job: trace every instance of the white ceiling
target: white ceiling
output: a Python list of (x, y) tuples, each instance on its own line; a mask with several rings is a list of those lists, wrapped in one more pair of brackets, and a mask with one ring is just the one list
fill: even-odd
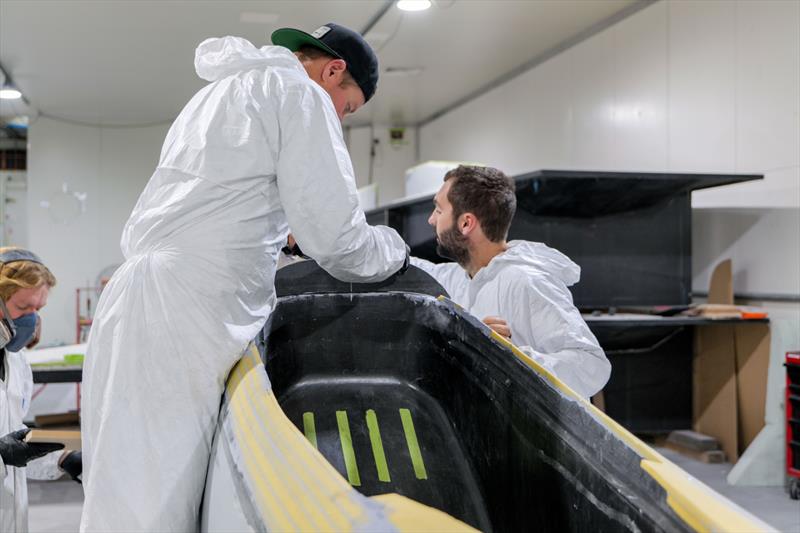
[[(434, 0), (434, 7), (424, 12), (404, 13), (384, 0), (312, 1), (36, 0), (0, 0), (0, 62), (37, 113), (91, 124), (138, 125), (170, 121), (204, 82), (195, 75), (193, 65), (194, 47), (206, 37), (237, 34), (259, 46), (268, 44), (268, 35), (278, 27), (290, 26), (312, 31), (324, 22), (337, 22), (362, 32), (385, 9), (384, 13), (365, 35), (378, 52), (382, 68), (422, 68), (422, 73), (412, 76), (382, 76), (376, 96), (363, 110), (346, 120), (348, 125), (381, 124), (415, 125), (425, 120), (533, 60), (649, 0)], [(16, 115), (26, 110), (3, 101), (0, 116)]]

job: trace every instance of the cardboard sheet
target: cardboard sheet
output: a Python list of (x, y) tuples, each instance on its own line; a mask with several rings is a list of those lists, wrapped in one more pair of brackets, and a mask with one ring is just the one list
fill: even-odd
[(734, 463), (738, 458), (738, 429), (737, 394), (734, 325), (724, 325), (698, 326), (695, 331), (695, 353), (693, 361), (693, 430), (717, 439), (729, 460)]
[(735, 325), (736, 362), (738, 426), (738, 442), (740, 454), (746, 449), (765, 425), (765, 412), (767, 380), (770, 346), (770, 335), (769, 324), (759, 323)]
[(732, 276), (732, 262), (729, 258), (717, 264), (711, 276), (708, 297), (708, 304), (716, 304), (733, 305), (734, 303)]
[(56, 430), (32, 429), (27, 435), (25, 440), (29, 442), (46, 443), (61, 443), (65, 445), (65, 449), (72, 450), (81, 450), (81, 439), (80, 430), (76, 429), (72, 430)]
[[(715, 437), (719, 441), (730, 462), (735, 463), (765, 424), (765, 403), (770, 344), (770, 331), (768, 323), (743, 323), (697, 327), (695, 333), (695, 351), (693, 363), (693, 430)], [(710, 308), (722, 308), (733, 304), (732, 263), (728, 258), (716, 266), (711, 276), (708, 301)]]

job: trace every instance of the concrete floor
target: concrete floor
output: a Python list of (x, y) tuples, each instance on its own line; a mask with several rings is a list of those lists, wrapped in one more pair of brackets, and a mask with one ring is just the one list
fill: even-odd
[[(782, 532), (787, 533), (800, 533), (800, 501), (791, 500), (781, 487), (732, 487), (727, 484), (726, 476), (733, 465), (727, 464), (705, 464), (683, 456), (671, 450), (660, 448), (656, 448), (660, 453), (712, 488)], [(73, 481), (62, 480), (51, 482), (29, 481), (29, 528), (31, 533), (48, 532), (72, 532), (78, 529), (83, 499), (82, 487)]]
[(78, 530), (83, 501), (83, 490), (81, 485), (69, 479), (64, 479), (56, 481), (28, 481), (29, 513), (29, 532), (46, 532), (50, 533), (73, 532)]

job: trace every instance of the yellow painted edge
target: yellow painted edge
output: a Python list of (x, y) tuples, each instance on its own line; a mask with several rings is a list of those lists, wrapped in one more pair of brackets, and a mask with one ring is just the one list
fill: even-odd
[(267, 478), (271, 473), (263, 472), (263, 468), (270, 466), (261, 463), (262, 457), (252, 452), (257, 443), (251, 433), (252, 429), (249, 424), (243, 423), (242, 403), (238, 398), (246, 393), (245, 386), (245, 376), (252, 369), (245, 356), (235, 367), (229, 382), (236, 394), (229, 399), (228, 409), (233, 425), (233, 429), (238, 442), (243, 464), (249, 472), (258, 471), (258, 476), (251, 476), (251, 488), (253, 495), (259, 503), (259, 511), (263, 519), (268, 520), (276, 527), (289, 528), (293, 525), (280, 500), (287, 495), (280, 495), (276, 498), (267, 498), (265, 494)]
[(461, 533), (478, 531), (465, 523), (437, 509), (419, 503), (406, 497), (393, 493), (370, 497), (370, 499), (383, 505), (386, 509), (389, 521), (401, 531), (407, 533), (428, 533), (434, 531), (440, 533)]
[[(550, 372), (523, 352), (506, 338), (490, 329), (491, 337), (511, 350), (514, 355), (537, 373), (546, 379), (565, 395), (581, 403), (615, 435), (643, 458), (639, 465), (667, 492), (667, 503), (679, 517), (691, 527), (699, 531), (775, 531), (771, 527), (693, 477), (685, 471), (661, 455), (583, 397), (579, 395)], [(709, 513), (708, 509), (714, 509), (714, 513)], [(445, 299), (440, 295), (439, 300)]]
[(252, 433), (252, 427), (244, 421), (244, 408), (241, 401), (230, 405), (232, 415), (238, 427), (236, 431), (243, 462), (248, 472), (257, 474), (249, 476), (251, 480), (251, 487), (257, 500), (260, 504), (259, 509), (262, 518), (272, 527), (280, 529), (294, 529), (303, 524), (304, 517), (298, 508), (292, 505), (292, 500), (287, 492), (277, 493), (274, 498), (267, 497), (267, 492), (269, 488), (280, 482), (281, 477), (274, 467), (273, 463), (266, 460), (262, 454), (257, 453), (258, 444)]
[[(244, 412), (247, 408), (247, 402), (258, 403), (256, 407), (285, 438), (296, 432), (298, 442), (303, 444), (298, 454), (322, 484), (331, 484), (343, 488), (329, 493), (325, 501), (315, 498), (317, 506), (330, 510), (352, 507), (350, 515), (356, 524), (363, 518), (365, 509), (361, 506), (353, 504), (346, 496), (349, 491), (355, 492), (341, 475), (319, 454), (281, 410), (272, 391), (258, 391), (256, 376), (250, 372), (263, 371), (262, 364), (257, 352), (253, 347), (235, 366), (230, 375), (227, 386), (228, 406), (234, 423), (238, 426), (237, 437), (243, 439), (240, 451), (249, 469), (261, 470), (256, 466), (265, 459), (264, 451), (259, 447), (250, 428), (249, 414)], [(388, 521), (403, 532), (444, 531), (461, 533), (476, 531), (471, 527), (443, 512), (396, 494), (388, 494), (371, 498), (386, 507)], [(284, 512), (289, 511), (296, 519), (301, 501), (294, 501), (287, 505), (276, 507), (277, 503), (270, 498), (264, 478), (255, 480), (259, 486), (253, 487), (256, 491), (254, 495), (262, 508), (272, 509), (271, 515), (279, 520), (279, 524), (267, 524), (285, 530), (291, 527)], [(340, 521), (336, 525), (332, 522), (324, 525), (321, 530), (345, 531)], [(292, 524), (304, 530), (320, 530), (319, 526), (301, 522)], [(288, 492), (283, 492), (283, 498), (292, 496)], [(272, 491), (278, 485), (273, 478)], [(270, 469), (273, 475), (281, 469)], [(336, 516), (335, 520), (339, 520), (342, 516)]]
[(664, 459), (664, 463), (650, 460), (642, 460), (641, 467), (667, 491), (667, 503), (689, 526), (700, 532), (721, 531), (773, 532), (773, 528), (756, 517), (721, 496), (706, 485), (694, 478), (676, 465)]
[[(328, 463), (311, 445), (280, 409), (272, 391), (257, 389), (257, 377), (250, 372), (264, 371), (256, 350), (256, 361), (251, 353), (242, 358), (232, 374), (230, 382), (229, 407), (238, 427), (238, 438), (242, 438), (240, 450), (251, 474), (254, 467), (269, 476), (268, 471), (277, 472), (283, 470), (283, 481), (276, 477), (270, 485), (272, 491), (283, 485), (281, 494), (291, 499), (276, 509), (261, 476), (256, 476), (254, 490), (260, 509), (271, 510), (269, 515), (280, 522), (268, 524), (269, 528), (292, 529), (286, 521), (285, 512), (290, 513), (294, 519), (294, 526), (306, 530), (321, 530), (342, 531), (352, 519), (359, 519), (364, 516), (364, 509), (345, 498), (336, 497), (352, 489)], [(270, 427), (286, 441), (283, 450), (290, 455), (289, 462), (294, 466), (301, 462), (315, 482), (316, 495), (307, 494), (296, 485), (296, 479), (287, 477), (285, 471), (290, 465), (276, 465), (278, 469), (268, 467), (270, 452), (257, 442), (250, 429), (251, 423), (257, 423), (247, 419), (251, 415), (246, 413), (248, 401), (253, 404)], [(304, 512), (299, 505), (298, 490), (306, 499), (310, 498), (316, 502), (315, 511), (326, 511), (330, 518), (327, 522), (319, 523), (320, 515), (316, 512)], [(300, 472), (293, 472), (296, 477)]]
[[(691, 527), (699, 531), (773, 531), (770, 527), (694, 478), (657, 452), (599, 409), (559, 380), (548, 371), (503, 337), (492, 330), (492, 337), (510, 348), (514, 355), (558, 387), (566, 395), (580, 402), (614, 434), (642, 457), (640, 465), (667, 493), (667, 504), (683, 520)], [(684, 494), (685, 489), (690, 491), (691, 497)], [(715, 509), (715, 513), (708, 513), (708, 509)]]
[[(256, 365), (245, 378), (248, 387), (240, 395), (235, 407), (239, 413), (239, 423), (248, 436), (245, 448), (257, 461), (263, 475), (267, 477), (269, 487), (277, 494), (270, 499), (282, 499), (280, 513), (289, 513), (292, 517), (293, 528), (307, 528), (319, 530), (329, 528), (334, 529), (332, 522), (339, 521), (338, 530), (347, 522), (339, 518), (338, 513), (321, 504), (313, 507), (302, 506), (298, 494), (305, 495), (301, 472), (308, 461), (307, 456), (296, 454), (286, 446), (294, 439), (287, 438), (280, 423), (275, 423), (275, 418), (269, 411), (269, 399), (272, 395), (264, 391), (262, 384), (257, 374), (262, 368)], [(267, 430), (281, 452), (285, 453), (285, 461), (279, 461), (272, 459), (272, 449), (265, 449), (253, 429), (263, 425), (268, 425)], [(312, 489), (317, 487), (316, 479), (305, 481)], [(268, 527), (279, 529), (287, 526), (270, 522)], [(266, 493), (266, 489), (262, 488), (262, 497), (270, 498)], [(267, 401), (261, 401), (266, 396)], [(324, 515), (327, 511), (329, 518)], [(258, 483), (263, 480), (254, 480)]]
[[(308, 441), (300, 431), (286, 416), (279, 404), (272, 390), (264, 391), (263, 382), (267, 379), (266, 373), (257, 350), (253, 349), (251, 355), (255, 360), (255, 365), (250, 395), (252, 402), (268, 426), (275, 430), (277, 439), (289, 462), (282, 465), (290, 474), (294, 468), (294, 482), (302, 478), (311, 489), (310, 494), (302, 489), (297, 483), (293, 483), (295, 500), (317, 501), (318, 510), (324, 510), (331, 518), (328, 525), (335, 530), (342, 530), (345, 524), (363, 519), (366, 513), (364, 507), (348, 498), (340, 498), (334, 503), (333, 498), (341, 493), (351, 494), (355, 492), (338, 472)], [(303, 475), (298, 469), (303, 468)], [(308, 513), (310, 518), (313, 513)]]

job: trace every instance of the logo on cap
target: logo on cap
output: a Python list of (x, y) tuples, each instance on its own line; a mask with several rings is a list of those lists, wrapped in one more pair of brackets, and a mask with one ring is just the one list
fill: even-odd
[(331, 28), (327, 26), (321, 26), (321, 27), (314, 31), (311, 35), (315, 38), (319, 39), (329, 32)]

